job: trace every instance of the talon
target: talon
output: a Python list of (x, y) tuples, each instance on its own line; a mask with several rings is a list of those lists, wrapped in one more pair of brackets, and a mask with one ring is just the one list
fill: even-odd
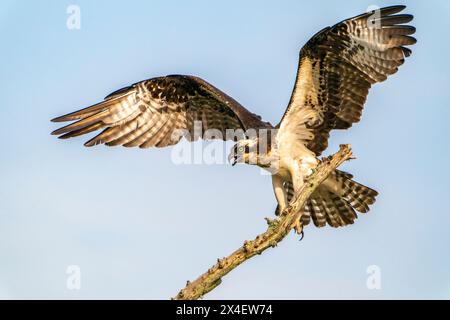
[(281, 212), (281, 216), (284, 216), (285, 215), (293, 209), (294, 208), (290, 205), (288, 206)]
[(300, 241), (301, 240), (302, 240), (304, 236), (303, 227), (301, 222), (299, 218), (295, 223), (293, 228), (297, 234), (301, 235)]

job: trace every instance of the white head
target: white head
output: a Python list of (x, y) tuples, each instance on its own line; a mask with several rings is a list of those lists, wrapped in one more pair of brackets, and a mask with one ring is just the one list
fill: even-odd
[(273, 160), (272, 149), (270, 145), (264, 146), (261, 145), (258, 138), (247, 139), (239, 140), (233, 147), (228, 157), (229, 161), (233, 166), (238, 163), (244, 163), (253, 165), (257, 165), (264, 168), (270, 167)]

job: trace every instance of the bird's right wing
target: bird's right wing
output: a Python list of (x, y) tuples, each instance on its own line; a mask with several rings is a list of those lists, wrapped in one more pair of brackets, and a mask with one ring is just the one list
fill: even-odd
[[(93, 146), (99, 144), (105, 144), (109, 146), (122, 145), (126, 147), (138, 146), (142, 148), (154, 147), (163, 147), (176, 144), (184, 136), (191, 141), (200, 138), (204, 138), (204, 132), (209, 129), (215, 129), (209, 137), (211, 139), (240, 139), (229, 134), (228, 130), (233, 130), (237, 135), (241, 135), (248, 129), (252, 128), (271, 127), (268, 123), (262, 121), (260, 117), (250, 112), (235, 100), (202, 79), (193, 76), (173, 75), (143, 81), (117, 91), (107, 96), (103, 102), (87, 108), (53, 119), (54, 122), (77, 121), (55, 131), (51, 134), (58, 135), (63, 139), (83, 135), (101, 129), (105, 130), (84, 144), (87, 146)], [(200, 123), (201, 127), (196, 128)]]

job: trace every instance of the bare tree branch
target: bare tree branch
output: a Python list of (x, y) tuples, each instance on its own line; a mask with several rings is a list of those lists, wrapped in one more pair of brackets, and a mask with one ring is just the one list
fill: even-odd
[(243, 246), (238, 249), (228, 256), (222, 259), (218, 259), (217, 263), (193, 282), (187, 282), (186, 287), (179, 292), (173, 299), (178, 300), (194, 300), (200, 298), (204, 295), (212, 290), (220, 284), (223, 277), (235, 268), (245, 261), (256, 255), (258, 255), (270, 247), (274, 247), (295, 227), (299, 220), (301, 215), (301, 208), (303, 208), (306, 201), (318, 186), (341, 164), (345, 161), (353, 158), (350, 145), (341, 145), (339, 151), (331, 157), (325, 158), (316, 169), (314, 173), (309, 177), (294, 199), (292, 203), (279, 218), (272, 220), (266, 218), (268, 225), (268, 229), (253, 240), (244, 242)]

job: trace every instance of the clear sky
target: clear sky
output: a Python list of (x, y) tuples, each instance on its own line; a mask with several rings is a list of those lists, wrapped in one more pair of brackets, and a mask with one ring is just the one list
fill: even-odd
[[(171, 149), (83, 148), (85, 138), (61, 141), (48, 134), (58, 126), (49, 122), (51, 118), (97, 102), (110, 92), (143, 79), (174, 73), (198, 75), (212, 83), (273, 124), (278, 122), (289, 99), (295, 77), (299, 49), (317, 30), (365, 11), (369, 5), (403, 4), (407, 1), (237, 1), (11, 1), (0, 2), (0, 37), (1, 41), (0, 94), (0, 298), (126, 298), (165, 299), (175, 295), (188, 279), (194, 279), (214, 262), (265, 229), (264, 217), (271, 216), (276, 205), (269, 176), (261, 175), (257, 167), (221, 165), (174, 165), (171, 160)], [(361, 122), (350, 130), (332, 134), (328, 153), (336, 152), (339, 143), (350, 143), (358, 159), (344, 165), (343, 169), (353, 173), (356, 179), (380, 192), (377, 203), (352, 226), (340, 229), (307, 227), (303, 242), (292, 233), (280, 245), (249, 261), (230, 274), (208, 298), (287, 298), (450, 298), (450, 211), (447, 203), (450, 187), (448, 134), (450, 74), (449, 52), (450, 2), (443, 1), (408, 1), (408, 13), (414, 14), (418, 43), (413, 48), (413, 54), (397, 74), (371, 90)], [(68, 30), (66, 8), (73, 3), (81, 8), (81, 30)], [(366, 285), (367, 267), (377, 265), (381, 273), (381, 290), (369, 290)], [(81, 290), (69, 290), (66, 285), (69, 265), (79, 266), (81, 273)]]

